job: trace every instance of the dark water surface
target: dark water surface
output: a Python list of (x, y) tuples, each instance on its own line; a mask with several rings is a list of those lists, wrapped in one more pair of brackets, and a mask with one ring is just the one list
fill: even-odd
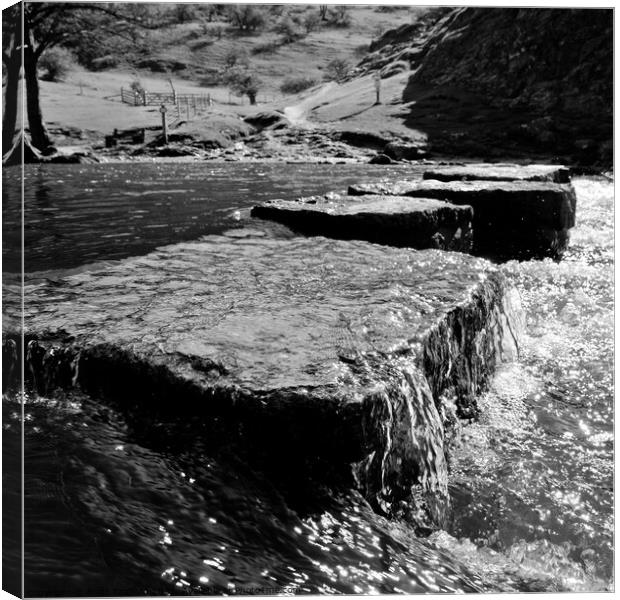
[[(259, 202), (276, 198), (290, 198), (324, 193), (346, 187), (350, 184), (392, 175), (416, 173), (412, 168), (365, 165), (308, 165), (204, 163), (124, 163), (85, 166), (63, 165), (35, 166), (26, 170), (24, 188), (25, 268), (27, 272), (74, 267), (94, 261), (123, 258), (146, 253), (159, 246), (217, 233), (239, 225), (238, 209), (247, 209)], [(11, 168), (3, 171), (3, 262), (5, 272), (20, 272), (21, 169)]]
[[(502, 268), (519, 289), (527, 315), (527, 333), (520, 362), (503, 366), (481, 402), (481, 419), (463, 428), (460, 446), (453, 452), (451, 481), (452, 511), (446, 529), (421, 540), (405, 523), (384, 520), (354, 491), (332, 497), (316, 492), (300, 502), (283, 495), (277, 484), (224, 452), (215, 452), (182, 427), (145, 431), (101, 403), (78, 393), (25, 400), (26, 588), (27, 595), (203, 594), (336, 592), (357, 593), (488, 591), (588, 591), (612, 589), (613, 543), (613, 184), (584, 177), (575, 181), (578, 197), (578, 221), (567, 257), (562, 261), (507, 262)], [(390, 176), (385, 167), (347, 166), (157, 164), (42, 168), (27, 171), (32, 216), (26, 268), (36, 272), (146, 252), (154, 246), (225, 229), (236, 222), (233, 212), (262, 198), (325, 192), (350, 182)], [(5, 452), (19, 452), (21, 403), (13, 396), (3, 401)], [(11, 172), (5, 176), (3, 215), (15, 216), (16, 183)], [(211, 184), (201, 183), (206, 171), (218, 185), (209, 201)], [(176, 191), (184, 188), (200, 190), (200, 201)], [(5, 269), (16, 259), (9, 248), (5, 254)]]

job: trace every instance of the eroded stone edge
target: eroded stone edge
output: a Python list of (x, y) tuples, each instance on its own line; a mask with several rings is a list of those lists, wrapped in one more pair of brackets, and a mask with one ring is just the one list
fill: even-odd
[[(25, 366), (27, 377), (43, 394), (79, 385), (87, 394), (115, 399), (114, 404), (130, 419), (140, 420), (145, 416), (199, 421), (214, 443), (229, 441), (231, 435), (238, 438), (252, 458), (283, 462), (273, 468), (318, 474), (328, 481), (353, 482), (378, 512), (403, 515), (422, 528), (440, 526), (448, 504), (447, 458), (461, 418), (473, 418), (476, 414), (476, 396), (485, 389), (498, 361), (514, 359), (522, 329), (522, 314), (517, 291), (508, 285), (502, 273), (492, 272), (472, 290), (471, 296), (444, 315), (419, 339), (410, 340), (409, 346), (392, 355), (372, 355), (357, 359), (352, 367), (363, 389), (365, 369), (385, 384), (363, 392), (360, 399), (347, 398), (347, 390), (335, 385), (252, 391), (230, 383), (223, 385), (210, 383), (208, 373), (196, 375), (187, 357), (175, 355), (172, 361), (157, 355), (141, 356), (110, 344), (86, 344), (62, 332), (46, 332), (26, 338), (29, 352)], [(5, 374), (14, 371), (19, 358), (18, 332), (3, 332), (3, 365)]]

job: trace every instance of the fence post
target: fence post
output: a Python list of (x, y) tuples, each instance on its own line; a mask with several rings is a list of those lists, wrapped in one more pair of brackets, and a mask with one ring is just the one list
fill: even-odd
[(186, 105), (186, 109), (187, 121), (190, 121), (190, 110), (189, 103), (189, 99), (186, 95), (185, 99)]
[(167, 110), (165, 104), (161, 103), (160, 111), (162, 116), (162, 132), (164, 144), (167, 145), (168, 143), (168, 136), (167, 129), (166, 114)]
[(146, 95), (146, 90), (142, 90), (142, 101), (144, 106), (148, 105), (147, 104)]
[(381, 76), (380, 71), (376, 71), (373, 77), (374, 84), (376, 93), (376, 100), (375, 104), (381, 104), (380, 96), (381, 92)]
[(196, 114), (196, 99), (194, 95), (192, 95), (192, 105), (194, 117)]

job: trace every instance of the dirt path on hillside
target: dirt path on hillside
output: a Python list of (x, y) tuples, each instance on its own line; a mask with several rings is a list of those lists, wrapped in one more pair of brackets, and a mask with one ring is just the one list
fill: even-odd
[(324, 96), (330, 91), (334, 89), (337, 85), (335, 82), (330, 82), (323, 86), (316, 92), (295, 105), (284, 107), (283, 112), (292, 125), (309, 129), (313, 129), (317, 126), (310, 122), (306, 117), (315, 105), (317, 100)]

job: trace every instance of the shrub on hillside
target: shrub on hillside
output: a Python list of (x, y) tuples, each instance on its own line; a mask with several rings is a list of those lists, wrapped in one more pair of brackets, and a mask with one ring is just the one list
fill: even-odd
[(101, 57), (93, 59), (91, 63), (91, 68), (96, 71), (114, 68), (118, 66), (121, 62), (117, 56), (113, 55), (106, 55)]
[(58, 82), (63, 80), (74, 64), (74, 58), (70, 51), (61, 47), (55, 47), (45, 51), (39, 60), (38, 65), (40, 72), (40, 78), (46, 81)]
[(203, 68), (199, 80), (199, 85), (203, 87), (215, 87), (223, 84), (223, 73), (219, 69), (213, 68)]
[(180, 3), (173, 6), (174, 18), (177, 23), (185, 23), (190, 22), (196, 19), (197, 15), (195, 6), (191, 4), (185, 3)]
[(391, 13), (400, 10), (404, 7), (397, 6), (381, 5), (382, 6), (377, 6), (374, 10), (379, 13)]
[(207, 38), (203, 38), (188, 43), (188, 47), (192, 50), (196, 51), (202, 49), (206, 47), (214, 44), (214, 40)]
[(252, 49), (252, 54), (268, 54), (276, 52), (281, 45), (279, 42), (273, 41), (270, 41), (255, 45)]
[(236, 66), (242, 66), (245, 68), (249, 68), (249, 56), (247, 50), (244, 48), (234, 47), (226, 53), (224, 59), (224, 63), (226, 70)]
[(208, 28), (208, 34), (212, 36), (217, 38), (218, 40), (221, 39), (223, 34), (225, 30), (225, 27), (220, 24), (216, 24), (218, 25), (213, 25)]
[(334, 26), (338, 27), (347, 28), (351, 26), (352, 22), (352, 18), (350, 14), (346, 5), (339, 5), (341, 6), (336, 6), (330, 11), (329, 16), (329, 22)]
[(230, 5), (228, 9), (228, 16), (233, 26), (239, 30), (245, 32), (256, 31), (264, 28), (267, 22), (267, 16), (266, 9), (258, 5)]
[(224, 5), (212, 4), (200, 4), (195, 6), (201, 26), (204, 28), (203, 23), (209, 23), (214, 20), (216, 20), (221, 15), (223, 11)]
[(310, 12), (305, 15), (303, 22), (303, 25), (307, 33), (320, 29), (321, 24), (322, 20), (319, 13), (315, 12)]
[(278, 22), (274, 29), (274, 31), (282, 36), (282, 43), (286, 44), (292, 43), (305, 36), (298, 24), (296, 24), (290, 16), (286, 16)]
[(350, 68), (349, 64), (345, 59), (334, 59), (327, 64), (324, 70), (324, 79), (332, 81), (341, 81), (348, 73)]
[(195, 40), (200, 38), (203, 37), (204, 33), (203, 34), (202, 29), (198, 28), (199, 29), (192, 29), (188, 31), (185, 35), (186, 39), (189, 40)]
[(291, 77), (284, 80), (280, 87), (280, 91), (284, 94), (295, 94), (303, 91), (318, 84), (318, 81), (314, 77)]
[(148, 69), (153, 72), (158, 73), (176, 72), (186, 70), (188, 67), (187, 63), (178, 60), (162, 58), (156, 56), (135, 60), (135, 66), (141, 69)]

